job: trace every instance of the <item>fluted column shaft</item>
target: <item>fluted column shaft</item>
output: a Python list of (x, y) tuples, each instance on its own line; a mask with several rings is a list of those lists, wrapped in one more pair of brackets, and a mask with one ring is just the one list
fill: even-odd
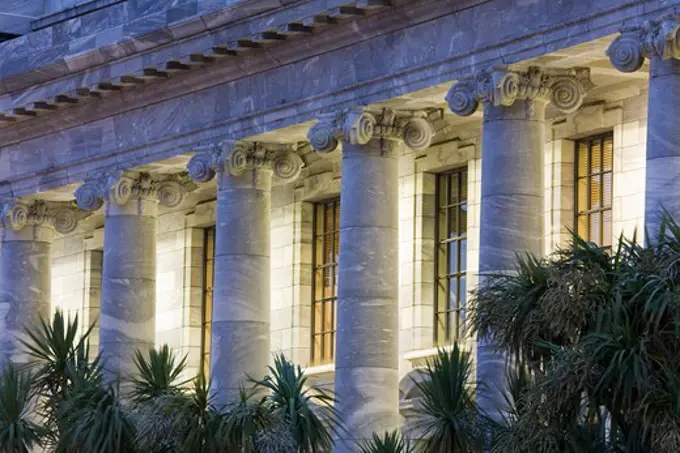
[(155, 345), (156, 319), (156, 245), (158, 201), (151, 199), (134, 199), (123, 205), (107, 202), (105, 206), (104, 250), (103, 257), (99, 348), (107, 370), (112, 378), (116, 374), (128, 376), (134, 373), (133, 359), (136, 350), (146, 351)]
[(2, 228), (2, 240), (0, 250), (0, 366), (9, 361), (16, 363), (25, 363), (29, 360), (19, 339), (26, 338), (25, 329), (38, 327), (41, 317), (46, 320), (50, 314), (51, 290), (51, 245), (54, 231), (50, 226), (29, 225), (18, 231), (6, 228)]
[(225, 404), (236, 397), (247, 376), (259, 379), (265, 374), (270, 355), (270, 326), (271, 298), (270, 282), (271, 214), (271, 193), (272, 171), (265, 169), (251, 169), (238, 176), (222, 172), (218, 177), (216, 237), (215, 246), (212, 324), (212, 338), (211, 375), (214, 393), (219, 404)]
[(337, 445), (337, 452), (355, 451), (354, 442), (372, 438), (372, 433), (395, 429), (399, 426), (398, 396), (398, 328), (398, 170), (397, 149), (401, 146), (399, 142), (375, 138), (363, 146), (343, 142), (340, 227), (340, 251), (338, 269), (337, 329), (336, 338), (335, 389), (338, 410), (346, 428)]

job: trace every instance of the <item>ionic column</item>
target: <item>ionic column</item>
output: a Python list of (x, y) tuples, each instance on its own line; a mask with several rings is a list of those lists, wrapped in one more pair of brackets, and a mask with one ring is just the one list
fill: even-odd
[(612, 65), (622, 72), (634, 72), (641, 68), (647, 56), (650, 60), (646, 156), (645, 215), (645, 227), (653, 237), (656, 234), (663, 209), (667, 210), (676, 221), (680, 220), (680, 129), (677, 123), (677, 118), (680, 113), (680, 43), (678, 37), (680, 26), (679, 16), (669, 16), (657, 21), (648, 22), (642, 26), (624, 29), (621, 35), (612, 42), (607, 51)]
[(50, 317), (51, 289), (51, 244), (55, 230), (60, 233), (67, 234), (75, 230), (78, 220), (83, 217), (73, 203), (61, 203), (37, 201), (27, 202), (14, 200), (3, 204), (0, 216), (0, 232), (1, 236), (0, 255), (0, 366), (9, 361), (20, 364), (27, 363), (29, 358), (20, 342), (25, 336), (26, 329), (39, 326), (41, 317), (47, 321)]
[[(543, 158), (545, 107), (551, 100), (555, 107), (567, 113), (576, 111), (581, 104), (585, 91), (583, 84), (588, 78), (587, 70), (571, 71), (551, 76), (536, 68), (531, 68), (526, 72), (495, 70), (482, 72), (472, 79), (462, 81), (454, 85), (447, 96), (447, 101), (452, 111), (462, 117), (476, 112), (480, 102), (484, 104), (484, 117), (482, 135), (482, 160), (479, 274), (510, 271), (514, 269), (517, 253), (531, 252), (539, 257), (542, 253), (543, 229)], [(478, 405), (490, 414), (500, 415), (504, 405), (498, 389), (503, 388), (506, 371), (505, 357), (494, 352), (483, 338), (477, 342), (476, 378), (487, 386), (488, 392), (478, 394)]]
[(127, 376), (134, 372), (133, 356), (137, 349), (144, 351), (155, 345), (156, 319), (156, 251), (157, 217), (159, 203), (168, 207), (178, 206), (183, 199), (185, 190), (191, 186), (180, 176), (153, 178), (147, 174), (124, 171), (100, 175), (88, 180), (75, 191), (78, 207), (89, 212), (104, 207), (105, 221), (101, 300), (99, 348), (110, 379), (116, 375)]
[(271, 302), (270, 273), (271, 224), (270, 220), (272, 175), (287, 181), (295, 179), (301, 172), (302, 160), (289, 145), (266, 145), (258, 143), (227, 142), (198, 151), (188, 164), (189, 173), (195, 182), (208, 182), (217, 176), (217, 213), (214, 267), (211, 362), (210, 371), (212, 390), (218, 407), (237, 399), (240, 386), (247, 386), (247, 377), (260, 378), (265, 375), (270, 356), (270, 324)]
[(375, 113), (360, 109), (324, 118), (310, 129), (308, 137), (313, 147), (320, 152), (334, 151), (342, 141), (342, 165), (340, 231), (341, 245), (338, 268), (338, 286), (335, 379), (336, 407), (346, 428), (338, 435), (336, 452), (356, 451), (356, 442), (371, 439), (372, 434), (398, 428), (400, 424), (398, 397), (399, 331), (398, 289), (398, 156), (403, 144), (417, 151), (428, 148), (435, 133), (425, 114), (399, 113), (388, 110)]

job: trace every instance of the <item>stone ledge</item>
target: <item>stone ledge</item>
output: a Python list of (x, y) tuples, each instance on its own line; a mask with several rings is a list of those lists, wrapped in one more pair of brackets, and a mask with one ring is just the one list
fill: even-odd
[(32, 21), (31, 26), (32, 30), (36, 31), (56, 24), (68, 20), (120, 3), (127, 1), (128, 0), (92, 0), (90, 2), (74, 6), (58, 12), (41, 17)]

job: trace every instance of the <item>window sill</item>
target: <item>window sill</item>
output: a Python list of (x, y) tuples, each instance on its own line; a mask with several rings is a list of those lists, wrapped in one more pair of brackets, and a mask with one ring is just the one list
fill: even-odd
[(335, 363), (329, 363), (331, 364), (318, 365), (305, 368), (304, 371), (305, 375), (310, 376), (327, 374), (334, 373), (335, 369)]

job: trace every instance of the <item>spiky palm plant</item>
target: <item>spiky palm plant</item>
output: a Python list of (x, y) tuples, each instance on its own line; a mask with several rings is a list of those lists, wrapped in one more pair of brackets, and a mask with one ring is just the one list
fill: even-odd
[(255, 387), (266, 391), (265, 402), (282, 420), (290, 428), (299, 452), (304, 453), (317, 453), (331, 450), (333, 446), (333, 433), (341, 429), (341, 421), (334, 407), (334, 397), (324, 390), (308, 386), (307, 378), (300, 367), (293, 364), (282, 353), (274, 357), (274, 365), (269, 368), (269, 375), (261, 380), (253, 380)]
[(415, 427), (423, 434), (423, 450), (427, 453), (468, 453), (480, 451), (483, 443), (480, 421), (483, 417), (476, 408), (475, 397), (478, 386), (471, 378), (472, 364), (469, 354), (455, 345), (448, 351), (440, 348), (435, 358), (427, 363), (423, 380), (414, 381), (421, 394), (421, 402), (415, 407), (416, 415)]
[(408, 440), (404, 438), (402, 434), (398, 431), (393, 431), (391, 432), (385, 432), (383, 435), (373, 434), (372, 439), (365, 441), (359, 445), (359, 453), (411, 453), (413, 450)]
[(36, 404), (36, 394), (32, 386), (33, 377), (29, 374), (19, 372), (12, 364), (8, 364), (0, 376), (0, 453), (29, 453), (36, 447), (43, 447), (48, 430), (37, 423), (33, 411)]
[(135, 352), (134, 362), (137, 372), (131, 379), (132, 388), (130, 396), (133, 402), (141, 404), (162, 396), (181, 393), (182, 387), (188, 382), (179, 380), (186, 367), (186, 355), (178, 360), (176, 356), (167, 345), (163, 345), (160, 349), (150, 348), (146, 356), (139, 350)]
[(61, 311), (57, 309), (50, 321), (42, 319), (38, 326), (26, 330), (27, 339), (21, 341), (31, 360), (31, 367), (34, 371), (33, 386), (35, 390), (40, 396), (37, 411), (44, 421), (46, 427), (52, 431), (50, 443), (55, 443), (58, 439), (61, 428), (57, 422), (57, 415), (61, 404), (67, 397), (73, 386), (75, 380), (86, 377), (98, 367), (99, 358), (89, 361), (88, 353), (89, 347), (88, 339), (93, 327), (88, 328), (82, 335), (78, 335), (79, 323), (77, 314), (73, 319), (66, 319)]
[(82, 381), (82, 386), (68, 395), (59, 407), (59, 423), (62, 428), (57, 453), (133, 453), (137, 453), (135, 425), (132, 416), (124, 406), (120, 397), (118, 381), (112, 384), (103, 384), (100, 378)]

